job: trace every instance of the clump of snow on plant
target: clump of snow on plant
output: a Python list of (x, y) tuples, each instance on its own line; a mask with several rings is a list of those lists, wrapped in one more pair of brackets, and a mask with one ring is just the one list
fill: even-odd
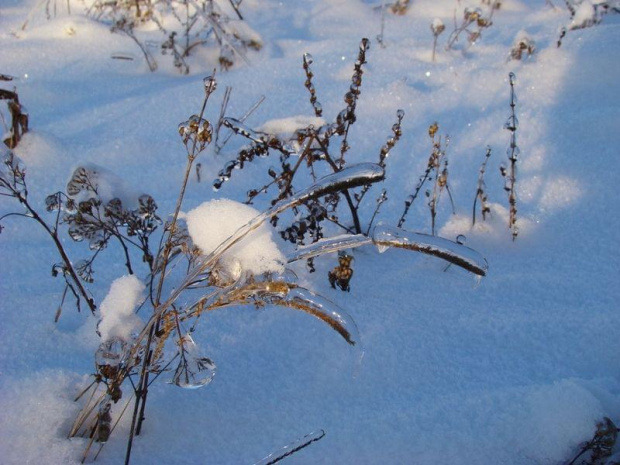
[(109, 341), (113, 338), (118, 338), (127, 341), (131, 338), (131, 333), (140, 326), (141, 320), (135, 315), (135, 310), (142, 300), (145, 286), (138, 278), (133, 275), (128, 275), (119, 278), (112, 282), (110, 289), (107, 295), (100, 305), (101, 318), (98, 327), (103, 342)]
[(88, 178), (92, 189), (82, 189), (78, 194), (70, 196), (78, 203), (93, 198), (99, 198), (104, 204), (115, 198), (120, 199), (123, 205), (127, 207), (137, 207), (139, 198), (141, 194), (131, 187), (127, 182), (111, 171), (94, 163), (82, 163), (72, 171), (72, 178), (77, 169), (82, 169), (88, 171)]
[[(227, 199), (219, 199), (206, 202), (187, 213), (186, 220), (189, 233), (195, 245), (206, 255), (210, 253), (239, 229), (255, 217), (261, 213), (248, 205)], [(280, 273), (284, 271), (285, 257), (274, 241), (270, 230), (266, 225), (262, 225), (227, 251), (222, 257), (219, 264), (229, 273), (233, 276), (238, 276), (241, 270), (257, 275), (267, 272), (273, 272)]]
[(582, 28), (590, 26), (596, 22), (596, 11), (594, 5), (589, 0), (585, 0), (576, 8), (574, 17), (572, 19), (571, 24), (571, 28), (574, 29)]
[(268, 121), (258, 128), (258, 130), (266, 133), (289, 137), (293, 135), (295, 131), (305, 128), (312, 125), (317, 128), (326, 124), (325, 120), (320, 117), (316, 117), (300, 115), (279, 119), (275, 119)]

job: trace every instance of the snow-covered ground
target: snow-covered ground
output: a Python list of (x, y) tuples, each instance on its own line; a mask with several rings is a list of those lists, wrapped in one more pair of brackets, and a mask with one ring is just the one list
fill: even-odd
[[(159, 380), (151, 387), (143, 432), (133, 443), (132, 464), (251, 464), (308, 433), (325, 430), (325, 438), (287, 459), (288, 463), (361, 464), (559, 464), (573, 458), (604, 416), (620, 422), (620, 235), (618, 175), (620, 167), (620, 15), (607, 14), (600, 25), (568, 32), (560, 48), (556, 47), (561, 27), (571, 23), (563, 2), (556, 1), (556, 10), (543, 0), (505, 0), (478, 41), (469, 47), (462, 38), (452, 51), (444, 49), (455, 19), (467, 5), (489, 8), (476, 0), (416, 0), (405, 16), (386, 15), (382, 48), (375, 38), (381, 30), (381, 3), (367, 0), (245, 0), (241, 12), (265, 43), (261, 52), (248, 52), (249, 63), (218, 74), (219, 87), (206, 113), (215, 122), (225, 86), (233, 87), (228, 114), (238, 118), (263, 95), (267, 98), (245, 123), (252, 127), (276, 127), (314, 116), (304, 84), (303, 53), (313, 54), (314, 84), (328, 122), (341, 110), (362, 36), (371, 39), (357, 112), (358, 122), (350, 128), (348, 162), (376, 161), (399, 109), (404, 109), (403, 136), (388, 157), (385, 186), (389, 193), (379, 220), (395, 226), (427, 163), (431, 146), (427, 127), (436, 120), (441, 135), (449, 135), (450, 184), (458, 212), (453, 216), (444, 197), (438, 216), (439, 235), (453, 240), (460, 234), (489, 261), (489, 274), (479, 283), (468, 273), (422, 255), (396, 250), (356, 249), (350, 294), (330, 288), (326, 273), (337, 264), (334, 255), (317, 259), (317, 272), (309, 275), (301, 263), (294, 266), (303, 284), (345, 308), (357, 323), (365, 354), (350, 349), (334, 330), (306, 314), (279, 308), (221, 310), (210, 314), (194, 337), (217, 366), (216, 378), (201, 390), (183, 390)], [(215, 64), (196, 57), (187, 76), (181, 76), (166, 57), (157, 57), (160, 67), (152, 74), (133, 41), (84, 16), (81, 2), (53, 1), (57, 14), (48, 20), (38, 0), (3, 0), (0, 9), (0, 72), (18, 78), (2, 88), (16, 87), (29, 112), (31, 130), (15, 150), (28, 168), (29, 198), (43, 210), (45, 196), (64, 188), (75, 165), (95, 162), (156, 199), (161, 217), (173, 211), (186, 160), (177, 125), (201, 109), (204, 78)], [(66, 306), (57, 324), (53, 322), (63, 285), (49, 273), (58, 256), (42, 230), (32, 222), (12, 216), (3, 220), (0, 248), (0, 464), (79, 463), (87, 439), (65, 439), (81, 404), (73, 401), (94, 370), (97, 318)], [(243, 141), (235, 136), (219, 155), (210, 150), (201, 155), (202, 183), (192, 176), (183, 209), (186, 213), (211, 199), (245, 200), (246, 190), (264, 185), (270, 160), (260, 160), (238, 172), (215, 193), (210, 182)], [(513, 243), (508, 227), (508, 200), (498, 166), (507, 162), (510, 133), (502, 127), (510, 113), (509, 72), (516, 73), (519, 159), (517, 180), (519, 237)], [(97, 264), (93, 294), (101, 303), (113, 281), (126, 273), (120, 251), (111, 247)], [(485, 178), (492, 216), (471, 228), (471, 210), (487, 145), (493, 148)], [(130, 419), (127, 413), (96, 461), (100, 464), (123, 461)], [(407, 217), (406, 228), (429, 233), (431, 225), (425, 198), (420, 197)], [(516, 36), (524, 33), (537, 44), (534, 57), (521, 61), (507, 59)], [(437, 17), (446, 25), (433, 63), (431, 25)], [(88, 255), (87, 246), (64, 240), (75, 259)], [(0, 216), (19, 207), (10, 199), (1, 198)], [(133, 55), (133, 60), (110, 59), (115, 54)], [(254, 207), (266, 208), (266, 198)]]

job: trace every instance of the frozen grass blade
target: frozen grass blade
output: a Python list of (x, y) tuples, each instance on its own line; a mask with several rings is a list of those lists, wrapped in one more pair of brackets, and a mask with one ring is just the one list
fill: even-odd
[(353, 318), (331, 301), (302, 287), (281, 281), (273, 281), (257, 282), (251, 281), (239, 287), (231, 286), (230, 291), (224, 294), (218, 294), (217, 300), (195, 305), (194, 310), (180, 317), (180, 321), (198, 316), (205, 311), (210, 311), (228, 307), (250, 305), (257, 306), (272, 305), (281, 306), (301, 311), (309, 314), (328, 324), (331, 328), (337, 332), (352, 346), (359, 346), (359, 332)]
[(360, 234), (351, 235), (349, 234), (340, 235), (323, 239), (309, 245), (300, 247), (287, 258), (289, 263), (314, 257), (328, 253), (332, 253), (347, 249), (355, 248), (373, 243), (372, 239), (366, 235)]
[(320, 430), (312, 432), (264, 458), (254, 465), (273, 465), (289, 457), (323, 438), (326, 434), (324, 430), (320, 429)]
[(378, 224), (375, 228), (372, 235), (373, 242), (380, 248), (391, 247), (400, 248), (417, 251), (422, 253), (440, 258), (460, 267), (479, 276), (486, 276), (488, 269), (488, 264), (485, 258), (476, 251), (461, 244), (439, 237), (420, 233), (412, 232), (401, 229), (388, 226), (383, 224)]

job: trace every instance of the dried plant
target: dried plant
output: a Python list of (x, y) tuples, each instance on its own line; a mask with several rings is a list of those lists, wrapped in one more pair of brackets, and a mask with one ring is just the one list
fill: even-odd
[(0, 221), (13, 216), (31, 219), (40, 225), (52, 241), (60, 256), (62, 261), (52, 267), (52, 274), (56, 276), (60, 274), (65, 280), (65, 288), (63, 292), (61, 303), (56, 314), (57, 320), (60, 313), (68, 291), (75, 297), (76, 305), (80, 311), (81, 302), (85, 302), (94, 315), (96, 308), (94, 300), (83, 284), (83, 280), (90, 278), (87, 267), (80, 264), (74, 265), (67, 253), (60, 237), (59, 225), (60, 221), (60, 210), (58, 210), (52, 223), (48, 223), (31, 204), (29, 199), (25, 167), (11, 149), (0, 149), (2, 158), (2, 165), (0, 169), (0, 195), (15, 199), (23, 209), (23, 211), (11, 212), (0, 217)]
[(411, 6), (412, 2), (412, 0), (397, 0), (389, 6), (390, 9), (392, 13), (399, 15), (404, 15), (408, 10)]
[(490, 213), (490, 207), (488, 203), (488, 198), (486, 190), (486, 184), (484, 180), (484, 177), (489, 159), (491, 155), (491, 148), (489, 145), (486, 152), (485, 159), (481, 165), (479, 171), (477, 190), (473, 205), (472, 214), (472, 228), (476, 222), (476, 208), (478, 200), (480, 201), (480, 210), (483, 222), (486, 220), (486, 215)]
[(524, 33), (519, 33), (515, 39), (513, 46), (510, 52), (510, 59), (515, 60), (522, 60), (530, 57), (535, 54), (536, 49), (536, 45), (534, 41), (528, 36)]
[[(275, 151), (280, 154), (282, 170), (273, 174), (272, 184), (278, 188), (270, 207), (247, 222), (209, 252), (200, 251), (180, 216), (189, 178), (196, 171), (197, 159), (214, 140), (215, 127), (204, 116), (207, 103), (217, 89), (214, 76), (204, 79), (204, 98), (201, 111), (179, 125), (179, 134), (186, 149), (186, 165), (175, 207), (163, 226), (157, 214), (155, 201), (148, 195), (138, 196), (136, 205), (109, 194), (104, 196), (110, 177), (99, 168), (84, 164), (75, 170), (65, 190), (47, 197), (46, 206), (53, 219), (50, 225), (29, 204), (24, 170), (10, 149), (5, 151), (0, 176), (0, 194), (15, 198), (27, 211), (10, 214), (34, 219), (45, 229), (55, 244), (62, 259), (57, 268), (76, 299), (86, 301), (92, 312), (100, 309), (98, 331), (102, 340), (95, 354), (95, 370), (92, 383), (77, 396), (83, 406), (73, 423), (68, 436), (86, 436), (89, 440), (82, 458), (97, 457), (114, 433), (121, 418), (129, 412), (131, 416), (125, 460), (129, 464), (135, 436), (141, 433), (150, 385), (163, 375), (178, 387), (193, 389), (208, 385), (215, 375), (216, 363), (203, 353), (195, 339), (199, 324), (211, 311), (240, 306), (264, 307), (281, 306), (306, 313), (324, 322), (350, 345), (359, 348), (359, 336), (353, 319), (327, 299), (298, 285), (294, 275), (286, 271), (255, 273), (249, 270), (227, 267), (225, 258), (235, 245), (252, 239), (251, 232), (293, 210), (300, 219), (294, 241), (299, 245), (285, 260), (290, 263), (330, 253), (340, 252), (339, 266), (330, 273), (331, 284), (347, 291), (352, 274), (352, 256), (344, 251), (371, 244), (383, 250), (391, 247), (419, 252), (445, 260), (483, 277), (487, 270), (486, 260), (475, 251), (453, 241), (378, 224), (370, 228), (386, 195), (383, 189), (365, 232), (361, 227), (360, 214), (363, 199), (372, 186), (384, 180), (386, 159), (402, 134), (401, 123), (405, 113), (399, 111), (390, 136), (380, 150), (378, 163), (346, 164), (348, 128), (356, 121), (355, 109), (359, 95), (368, 42), (363, 40), (349, 90), (345, 96), (346, 106), (333, 123), (316, 128), (311, 125), (298, 131), (292, 141), (255, 132), (235, 120), (223, 119), (226, 125), (253, 143), (235, 161), (240, 164), (251, 160), (251, 156)], [(98, 307), (83, 284), (93, 281), (92, 264), (96, 256), (110, 243), (117, 243), (123, 253), (127, 275), (120, 279), (124, 284), (147, 290), (147, 297), (119, 310), (104, 299)], [(74, 240), (87, 240), (94, 251), (91, 259), (73, 264), (62, 245), (59, 234), (64, 226)], [(146, 285), (136, 277), (138, 264), (131, 262), (130, 247), (142, 255)], [(346, 226), (338, 220), (336, 209), (343, 197), (353, 218)], [(324, 237), (320, 224), (323, 220), (339, 226), (345, 233)], [(436, 179), (437, 198), (447, 184), (447, 166), (440, 161), (436, 168), (446, 183)], [(298, 188), (299, 175), (302, 165), (308, 168), (309, 187)], [(290, 452), (295, 452), (320, 439), (322, 433), (302, 440)], [(314, 112), (320, 107), (312, 86), (307, 84)], [(310, 56), (304, 58), (306, 77), (311, 83)], [(306, 234), (313, 236), (309, 244), (302, 245), (298, 240)], [(112, 323), (107, 316), (110, 311), (126, 312), (115, 316)], [(140, 307), (146, 321), (141, 321), (134, 313)], [(292, 225), (281, 232), (294, 237)], [(116, 280), (108, 295), (114, 301)], [(158, 243), (151, 239), (154, 233), (161, 233)], [(338, 137), (339, 144), (329, 144), (332, 137)], [(278, 461), (291, 454), (277, 454)], [(292, 167), (291, 156), (299, 157)], [(440, 141), (436, 150), (443, 152)], [(337, 154), (329, 153), (334, 145)]]
[(607, 463), (612, 464), (606, 460), (612, 455), (612, 451), (617, 441), (618, 433), (618, 429), (611, 419), (605, 417), (602, 421), (597, 423), (595, 433), (592, 439), (583, 444), (580, 451), (567, 465), (573, 465), (577, 463), (577, 460), (585, 454), (589, 453), (587, 458), (578, 463), (585, 465), (602, 465)]
[[(0, 117), (2, 121), (6, 135), (3, 141), (5, 145), (11, 149), (16, 147), (22, 137), (28, 130), (29, 118), (27, 110), (21, 105), (17, 91), (14, 89), (11, 91), (0, 88), (0, 100), (6, 101), (6, 105), (10, 118), (8, 123), (3, 113), (0, 110)], [(4, 74), (0, 74), (0, 81), (12, 81), (13, 77)]]
[(561, 29), (560, 37), (557, 42), (557, 47), (560, 47), (567, 31), (581, 29), (591, 27), (600, 24), (608, 13), (620, 13), (620, 0), (603, 0), (595, 2), (580, 0), (563, 0), (570, 14), (570, 20), (569, 24)]
[(433, 188), (425, 191), (431, 215), (431, 227), (432, 235), (435, 236), (435, 227), (437, 211), (439, 200), (444, 190), (447, 192), (451, 203), (453, 214), (455, 210), (453, 198), (448, 183), (448, 159), (446, 155), (446, 151), (449, 144), (449, 137), (447, 136), (442, 141), (442, 137), (437, 135), (439, 127), (436, 122), (429, 126), (428, 133), (432, 143), (432, 148), (424, 174), (420, 178), (413, 193), (406, 198), (404, 210), (398, 222), (399, 229), (405, 223), (407, 214), (427, 181), (433, 181)]
[(463, 32), (467, 35), (467, 41), (469, 45), (472, 45), (481, 37), (482, 31), (492, 26), (492, 19), (495, 12), (500, 8), (501, 2), (494, 0), (488, 2), (490, 9), (489, 15), (485, 17), (481, 8), (466, 7), (463, 12), (460, 24), (457, 22), (456, 13), (454, 19), (454, 29), (449, 36), (447, 41), (446, 50), (452, 50)]
[[(37, 3), (35, 7), (31, 9), (26, 19), (22, 25), (21, 30), (24, 31), (28, 26), (28, 25), (33, 18), (40, 11), (38, 10), (43, 10), (46, 18), (49, 21), (52, 17), (56, 17), (59, 9), (58, 4), (60, 0), (42, 0)], [(65, 7), (67, 14), (71, 15), (71, 0), (66, 0)]]
[(435, 61), (437, 42), (440, 34), (445, 30), (445, 26), (443, 22), (439, 18), (435, 18), (431, 24), (430, 28), (433, 35), (432, 61)]
[(380, 6), (374, 7), (381, 10), (381, 22), (380, 33), (376, 36), (376, 40), (383, 49), (385, 46), (384, 36), (385, 30), (386, 18), (386, 14), (388, 11), (393, 14), (401, 16), (405, 15), (411, 6), (413, 2), (412, 0), (397, 0), (393, 3), (386, 3), (386, 0), (382, 0)]
[(188, 58), (194, 49), (205, 46), (218, 48), (218, 62), (221, 69), (227, 70), (239, 60), (247, 62), (246, 53), (247, 49), (258, 50), (262, 47), (261, 38), (245, 22), (239, 10), (239, 3), (232, 0), (228, 3), (237, 18), (231, 18), (216, 0), (199, 0), (195, 1), (183, 0), (96, 0), (89, 10), (89, 14), (96, 19), (109, 25), (112, 31), (122, 33), (131, 38), (140, 48), (151, 71), (157, 69), (157, 62), (151, 54), (142, 38), (146, 33), (141, 30), (146, 23), (154, 24), (159, 32), (159, 47), (162, 54), (171, 56), (175, 67), (185, 74), (189, 72)]
[[(350, 147), (348, 140), (349, 129), (356, 121), (356, 106), (361, 90), (363, 70), (369, 45), (368, 39), (362, 39), (348, 92), (343, 96), (346, 106), (337, 116), (335, 122), (316, 127), (312, 124), (304, 128), (298, 129), (290, 140), (285, 140), (274, 134), (260, 133), (249, 128), (234, 118), (223, 118), (224, 125), (239, 135), (251, 141), (250, 145), (241, 149), (236, 158), (226, 163), (214, 183), (214, 189), (220, 189), (224, 183), (230, 179), (235, 169), (243, 169), (246, 163), (251, 162), (257, 158), (268, 157), (274, 152), (279, 153), (280, 169), (271, 168), (268, 171), (270, 181), (262, 187), (248, 191), (247, 203), (250, 203), (259, 195), (268, 193), (274, 187), (277, 191), (271, 202), (273, 204), (294, 194), (296, 179), (300, 178), (303, 167), (307, 168), (311, 180), (316, 181), (321, 173), (337, 173), (345, 167), (345, 157)], [(331, 196), (321, 202), (314, 200), (304, 204), (305, 214), (298, 213), (297, 219), (281, 230), (281, 237), (293, 243), (303, 246), (310, 237), (310, 242), (315, 242), (323, 237), (323, 223), (328, 221), (341, 226), (347, 232), (362, 233), (363, 229), (358, 214), (359, 205), (365, 193), (361, 194), (359, 198), (354, 198), (347, 190), (341, 193), (345, 200), (351, 217), (351, 225), (342, 223), (336, 213), (340, 200), (340, 195)], [(313, 59), (308, 53), (303, 56), (303, 67), (306, 78), (305, 86), (308, 90), (312, 107), (318, 121), (321, 122), (322, 109), (312, 80), (314, 76), (311, 69)], [(383, 148), (379, 158), (379, 165), (384, 167), (384, 160), (398, 138), (394, 138), (389, 145)], [(332, 149), (336, 145), (340, 148), (335, 154)], [(398, 137), (400, 137), (400, 123), (398, 123)], [(405, 113), (399, 113), (399, 122)], [(274, 225), (278, 222), (278, 218), (273, 218)]]
[(504, 128), (510, 132), (510, 144), (507, 150), (508, 159), (510, 163), (508, 168), (504, 164), (500, 165), (500, 173), (504, 180), (504, 190), (508, 193), (509, 209), (509, 227), (512, 233), (513, 241), (515, 240), (518, 234), (517, 219), (517, 195), (516, 190), (517, 162), (520, 155), (520, 150), (516, 141), (516, 135), (519, 124), (515, 109), (516, 105), (515, 84), (516, 76), (512, 71), (509, 75), (510, 93), (511, 91), (510, 104), (511, 112), (509, 117), (504, 126)]
[[(279, 305), (307, 313), (325, 322), (351, 345), (357, 345), (359, 340), (354, 323), (347, 314), (325, 299), (299, 286), (286, 274), (279, 276), (268, 274), (260, 276), (245, 272), (234, 276), (221, 265), (222, 256), (262, 224), (285, 211), (339, 191), (374, 183), (384, 178), (381, 166), (368, 164), (352, 166), (320, 179), (310, 187), (276, 203), (267, 211), (257, 216), (207, 255), (201, 255), (178, 219), (188, 180), (196, 158), (213, 140), (213, 125), (202, 117), (208, 98), (215, 90), (215, 80), (209, 77), (205, 82), (206, 97), (201, 112), (180, 125), (179, 132), (187, 150), (187, 167), (175, 210), (165, 228), (160, 248), (151, 261), (150, 271), (149, 300), (153, 313), (136, 334), (128, 338), (114, 337), (104, 338), (96, 354), (97, 372), (89, 389), (90, 395), (71, 429), (70, 436), (88, 434), (91, 440), (83, 456), (88, 457), (93, 444), (99, 443), (97, 455), (115, 428), (114, 405), (121, 402), (120, 415), (127, 411), (133, 401), (133, 411), (126, 457), (129, 461), (134, 436), (140, 433), (145, 414), (148, 388), (152, 382), (164, 373), (170, 372), (172, 384), (187, 388), (196, 388), (209, 384), (215, 373), (215, 362), (202, 354), (192, 336), (202, 316), (216, 309), (245, 305), (256, 306)], [(177, 279), (170, 294), (164, 298), (165, 282)], [(128, 385), (134, 394), (121, 403)], [(179, 298), (182, 294), (189, 304), (179, 304)], [(83, 176), (82, 187), (91, 176)], [(185, 261), (188, 265), (180, 267), (179, 260)], [(95, 225), (102, 226), (98, 217)]]

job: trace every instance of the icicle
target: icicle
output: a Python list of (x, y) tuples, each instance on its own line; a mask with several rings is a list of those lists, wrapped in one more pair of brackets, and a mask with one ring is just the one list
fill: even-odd
[(453, 264), (461, 267), (479, 276), (485, 276), (488, 269), (487, 261), (476, 251), (470, 248), (444, 238), (419, 233), (411, 232), (401, 229), (388, 226), (380, 223), (375, 228), (372, 235), (373, 242), (380, 246), (388, 246), (413, 250), (441, 258)]
[(349, 233), (337, 236), (323, 239), (309, 245), (300, 247), (297, 250), (287, 257), (289, 263), (329, 253), (337, 252), (341, 250), (359, 247), (372, 243), (372, 240), (368, 237), (362, 234), (350, 235)]
[(190, 389), (196, 389), (204, 386), (210, 383), (215, 374), (216, 367), (213, 361), (206, 357), (202, 356), (197, 346), (189, 334), (185, 334), (181, 338), (179, 345), (179, 352), (180, 360), (172, 379), (171, 383), (183, 388)]
[(316, 183), (298, 194), (283, 202), (295, 202), (291, 206), (297, 205), (313, 198), (316, 198), (331, 193), (376, 182), (383, 180), (385, 174), (383, 168), (377, 164), (371, 163), (359, 163), (361, 164), (352, 165), (338, 172), (326, 176), (322, 178)]

